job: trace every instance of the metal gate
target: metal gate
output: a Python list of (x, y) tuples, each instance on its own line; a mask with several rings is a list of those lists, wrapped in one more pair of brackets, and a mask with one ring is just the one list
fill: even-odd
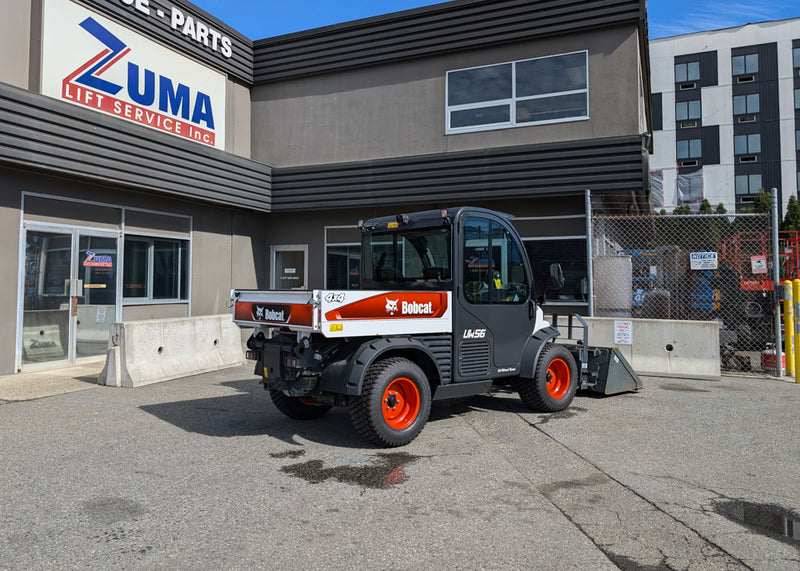
[[(716, 320), (720, 327), (720, 355), (722, 370), (775, 373), (776, 312), (780, 311), (774, 284), (774, 233), (769, 214), (691, 214), (685, 215), (664, 214), (648, 216), (592, 216), (593, 316), (684, 320)], [(780, 280), (798, 278), (799, 232), (780, 232), (778, 242)]]

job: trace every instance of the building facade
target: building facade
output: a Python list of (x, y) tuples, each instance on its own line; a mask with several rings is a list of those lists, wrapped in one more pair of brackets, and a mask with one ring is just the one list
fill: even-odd
[(800, 18), (746, 25), (741, 27), (683, 35), (650, 41), (653, 76), (654, 154), (651, 160), (654, 207), (670, 210), (683, 204), (696, 205), (705, 197), (714, 207), (721, 202), (729, 212), (749, 209), (760, 190), (776, 188), (783, 209), (791, 196), (796, 196), (800, 185), (800, 25)]
[[(587, 311), (585, 189), (590, 189), (597, 207), (636, 212), (648, 209), (648, 152), (651, 128), (645, 0), (534, 2), (462, 0), (253, 42), (184, 0), (23, 0), (8, 8), (0, 27), (0, 185), (3, 280), (9, 294), (0, 301), (0, 317), (16, 326), (0, 331), (0, 374), (104, 356), (109, 326), (113, 321), (226, 313), (231, 288), (351, 288), (359, 285), (358, 220), (387, 214), (470, 204), (511, 212), (540, 276), (537, 292), (554, 312)], [(548, 273), (551, 262), (561, 264), (563, 276)]]

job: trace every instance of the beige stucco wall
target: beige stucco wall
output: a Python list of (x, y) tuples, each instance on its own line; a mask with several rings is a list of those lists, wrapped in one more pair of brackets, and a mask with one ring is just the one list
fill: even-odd
[[(51, 203), (59, 212), (47, 212), (47, 201), (38, 200), (37, 212), (29, 218), (46, 223), (72, 224), (107, 229), (113, 227), (108, 220), (118, 208), (94, 207), (91, 203), (101, 202), (106, 205), (145, 209), (171, 214), (191, 217), (192, 256), (191, 303), (140, 305), (123, 305), (123, 320), (131, 320), (176, 317), (229, 313), (228, 302), (231, 288), (266, 288), (266, 261), (265, 214), (184, 201), (136, 192), (0, 168), (0, 244), (0, 266), (6, 269), (0, 273), (0, 289), (4, 293), (0, 301), (0, 322), (8, 324), (0, 330), (0, 375), (14, 372), (16, 341), (17, 307), (20, 274), (21, 200), (23, 191), (57, 197), (67, 197), (84, 201), (80, 203)], [(32, 209), (36, 201), (29, 197), (28, 202)], [(161, 234), (163, 230), (153, 229), (152, 233)]]
[[(342, 162), (548, 142), (601, 138), (642, 133), (640, 115), (641, 83), (638, 30), (633, 25), (553, 38), (347, 71), (257, 86), (252, 90), (253, 112), (253, 158), (277, 167)], [(589, 50), (590, 120), (453, 135), (445, 135), (445, 95), (446, 71), (570, 52)]]
[(31, 45), (30, 37), (31, 29), (32, 0), (7, 0), (2, 3), (2, 17), (0, 17), (0, 81), (22, 88), (29, 88)]

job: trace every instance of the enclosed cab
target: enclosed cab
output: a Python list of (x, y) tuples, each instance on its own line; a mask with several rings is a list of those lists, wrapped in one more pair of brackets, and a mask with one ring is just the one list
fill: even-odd
[(548, 324), (534, 299), (531, 267), (520, 238), (507, 215), (483, 209), (466, 207), (373, 219), (359, 223), (362, 234), (360, 290), (271, 291), (233, 290), (234, 318), (240, 326), (254, 326), (254, 332), (248, 341), (248, 357), (256, 361), (256, 370), (277, 408), (290, 417), (308, 419), (322, 416), (333, 406), (347, 406), (354, 426), (367, 439), (381, 446), (402, 446), (417, 436), (427, 422), (432, 400), (469, 396), (486, 392), (495, 381), (503, 380), (516, 388), (525, 404), (538, 411), (555, 412), (568, 407), (578, 386), (577, 350), (553, 343), (559, 332)]

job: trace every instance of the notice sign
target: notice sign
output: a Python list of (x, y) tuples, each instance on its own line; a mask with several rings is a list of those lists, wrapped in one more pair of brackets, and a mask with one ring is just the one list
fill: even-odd
[(717, 252), (690, 252), (690, 270), (714, 270), (718, 269), (718, 256)]
[(620, 321), (614, 320), (614, 345), (632, 345), (633, 341), (632, 336), (632, 326), (633, 322), (628, 320)]
[(751, 268), (752, 274), (768, 274), (767, 261), (766, 256), (751, 256)]

